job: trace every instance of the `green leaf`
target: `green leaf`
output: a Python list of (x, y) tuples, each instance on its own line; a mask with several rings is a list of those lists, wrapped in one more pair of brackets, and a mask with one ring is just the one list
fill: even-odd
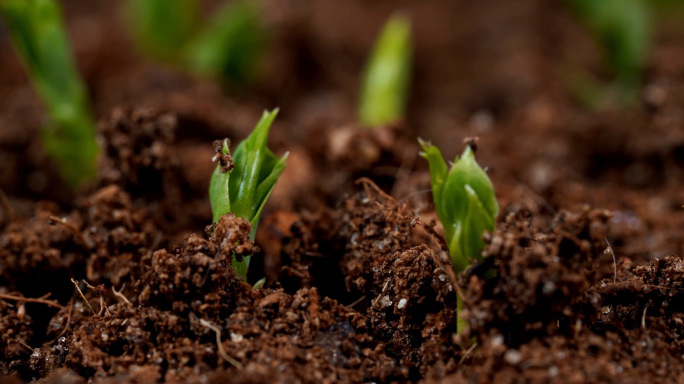
[[(233, 167), (231, 171), (222, 170), (221, 164), (217, 165), (211, 179), (209, 192), (214, 222), (218, 222), (221, 216), (230, 212), (251, 222), (252, 226), (252, 233), (250, 237), (254, 238), (260, 215), (286, 165), (287, 153), (280, 158), (267, 148), (268, 135), (270, 128), (278, 113), (278, 108), (271, 112), (265, 111), (260, 120), (250, 135), (238, 145), (232, 158)], [(250, 256), (246, 256), (241, 263), (233, 259), (233, 265), (238, 275), (246, 279), (246, 275), (250, 260)], [(222, 154), (230, 155), (226, 139), (220, 150)]]
[(202, 31), (188, 45), (185, 55), (185, 61), (190, 70), (200, 75), (218, 78), (223, 80), (229, 85), (240, 86), (250, 82), (256, 77), (259, 63), (265, 50), (266, 40), (266, 33), (261, 24), (261, 8), (255, 0), (238, 0), (230, 2), (217, 12)]
[(199, 14), (197, 0), (127, 0), (126, 7), (126, 14), (131, 32), (140, 51), (146, 55), (161, 60), (176, 61), (182, 48), (192, 36), (199, 21)]
[(49, 154), (56, 162), (65, 181), (73, 187), (96, 176), (96, 161), (99, 151), (99, 147), (95, 138), (95, 124), (91, 115), (86, 90), (76, 68), (71, 52), (59, 5), (54, 0), (0, 0), (0, 13), (7, 24), (12, 42), (26, 69), (33, 85), (46, 107), (50, 120), (46, 128), (40, 134), (43, 146)]
[[(235, 169), (231, 172), (233, 176), (230, 181), (230, 199), (232, 203), (232, 212), (241, 217), (253, 222), (259, 209), (266, 202), (256, 200), (257, 188), (274, 172), (281, 172), (284, 167), (275, 169), (278, 158), (266, 147), (269, 129), (278, 114), (278, 108), (270, 113), (265, 111), (252, 133), (237, 146), (234, 157)], [(283, 163), (287, 156), (286, 154), (282, 159)], [(268, 197), (265, 193), (262, 197)]]
[(482, 239), (482, 235), (486, 230), (492, 232), (495, 228), (495, 220), (499, 210), (492, 183), (484, 171), (475, 161), (474, 154), (470, 147), (466, 147), (462, 155), (447, 172), (445, 162), (439, 150), (433, 146), (420, 141), (424, 151), (422, 155), (428, 160), (430, 170), (434, 204), (439, 218), (445, 230), (445, 237), (451, 257), (454, 271), (459, 273), (465, 270), (471, 264), (473, 259), (481, 259), (481, 252), (485, 245)]
[(409, 20), (400, 14), (395, 14), (389, 19), (378, 38), (375, 44), (364, 73), (361, 86), (359, 102), (359, 123), (368, 126), (377, 126), (391, 123), (403, 118), (407, 100), (410, 80), (412, 48), (411, 27)]

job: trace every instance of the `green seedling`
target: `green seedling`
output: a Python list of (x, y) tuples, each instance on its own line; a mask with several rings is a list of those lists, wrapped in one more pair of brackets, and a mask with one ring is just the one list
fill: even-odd
[[(463, 272), (475, 261), (482, 259), (482, 250), (486, 247), (482, 237), (485, 231), (493, 232), (495, 228), (495, 221), (499, 208), (492, 184), (486, 173), (475, 160), (474, 153), (468, 145), (459, 159), (457, 158), (449, 170), (440, 151), (437, 147), (419, 140), (423, 150), (420, 155), (427, 159), (429, 165), (434, 205), (445, 232), (445, 238), (450, 254), (453, 269), (456, 274)], [(457, 304), (458, 316), (457, 329), (459, 333), (468, 325), (460, 317), (463, 305), (461, 296), (457, 294), (458, 306)]]
[(41, 98), (48, 112), (50, 120), (47, 127), (41, 131), (42, 143), (48, 153), (56, 162), (65, 181), (73, 187), (96, 176), (96, 159), (100, 150), (95, 137), (95, 124), (91, 115), (86, 90), (76, 68), (70, 49), (66, 32), (58, 3), (52, 0), (0, 0), (0, 13), (6, 22), (12, 42), (26, 69), (32, 84)]
[[(251, 134), (237, 146), (233, 156), (219, 162), (211, 178), (209, 193), (214, 223), (218, 222), (221, 216), (230, 212), (251, 222), (252, 226), (251, 238), (254, 238), (260, 215), (267, 200), (275, 187), (278, 178), (286, 167), (287, 152), (283, 157), (279, 158), (267, 148), (268, 132), (278, 112), (278, 108), (271, 112), (265, 112)], [(238, 275), (246, 280), (250, 257), (244, 257), (242, 261), (233, 260), (233, 265)], [(224, 140), (215, 159), (219, 159), (221, 155), (230, 156), (228, 140)]]
[(238, 0), (227, 4), (215, 14), (204, 29), (189, 43), (185, 53), (185, 63), (189, 70), (201, 76), (211, 77), (223, 80), (228, 86), (240, 86), (250, 82), (256, 77), (260, 60), (265, 50), (266, 34), (260, 22), (261, 9), (254, 0)]
[[(602, 50), (604, 61), (613, 78), (615, 97), (620, 105), (629, 105), (635, 100), (642, 81), (642, 73), (652, 44), (651, 15), (650, 3), (646, 0), (566, 0), (581, 22), (587, 27)], [(589, 85), (587, 92), (592, 92)]]
[(410, 80), (412, 51), (411, 24), (407, 18), (397, 14), (389, 19), (376, 41), (363, 75), (359, 100), (359, 122), (366, 126), (380, 126), (395, 122), (404, 118)]
[(173, 62), (177, 61), (182, 48), (193, 35), (199, 23), (199, 16), (197, 0), (127, 0), (125, 11), (134, 40), (141, 52), (148, 56), (162, 61)]

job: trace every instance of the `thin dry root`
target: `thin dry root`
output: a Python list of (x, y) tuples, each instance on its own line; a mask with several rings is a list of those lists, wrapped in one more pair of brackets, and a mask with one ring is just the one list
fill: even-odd
[(642, 329), (646, 329), (646, 315), (648, 307), (648, 305), (647, 303), (643, 311), (641, 322), (641, 327)]
[(617, 275), (617, 266), (615, 254), (612, 247), (607, 238), (604, 238), (605, 241), (608, 246), (608, 248), (610, 251), (610, 252), (612, 255), (614, 263), (614, 284), (616, 283)]
[(387, 194), (381, 189), (370, 179), (366, 177), (362, 177), (355, 181), (355, 184), (363, 184), (366, 191), (367, 196), (370, 197), (370, 193), (367, 187), (373, 188), (381, 197), (389, 202), (395, 202), (396, 200), (391, 196)]
[(220, 329), (207, 321), (203, 320), (204, 319), (199, 319), (200, 324), (210, 329), (216, 333), (216, 341), (218, 348), (219, 353), (222, 357), (225, 360), (232, 365), (242, 370), (243, 365), (239, 362), (228, 355), (224, 349), (221, 340), (221, 333)]
[(477, 347), (478, 343), (476, 341), (466, 352), (462, 357), (459, 362), (459, 365), (461, 365), (469, 356), (474, 350)]
[(13, 222), (15, 217), (14, 212), (10, 205), (8, 200), (4, 192), (0, 188), (0, 203), (4, 209), (8, 218), (9, 223)]
[(125, 287), (125, 283), (124, 283), (119, 291), (116, 291), (114, 287), (112, 285), (112, 291), (115, 296), (128, 304), (131, 304), (131, 302), (127, 299), (125, 295), (122, 294), (122, 292)]
[(94, 316), (95, 314), (95, 313), (92, 307), (88, 301), (85, 297), (80, 288), (77, 282), (72, 278), (71, 281), (75, 286), (79, 293), (90, 309), (93, 314)]
[(90, 250), (92, 248), (80, 231), (75, 225), (67, 221), (66, 218), (62, 219), (52, 215), (48, 217), (48, 223), (51, 225), (59, 224), (64, 226), (73, 232), (74, 235), (85, 248), (86, 250)]
[(45, 297), (49, 297), (49, 294), (40, 298), (27, 298), (20, 296), (11, 295), (5, 294), (0, 294), (0, 299), (19, 301), (27, 303), (27, 302), (40, 303), (45, 304), (49, 306), (61, 309), (64, 307), (56, 301), (49, 300), (45, 300)]

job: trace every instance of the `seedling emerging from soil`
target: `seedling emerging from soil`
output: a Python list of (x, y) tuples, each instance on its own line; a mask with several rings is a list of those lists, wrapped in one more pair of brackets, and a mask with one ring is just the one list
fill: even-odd
[(359, 123), (368, 126), (379, 126), (398, 121), (404, 117), (405, 109), (410, 81), (412, 46), (411, 31), (411, 25), (408, 19), (401, 15), (394, 15), (389, 19), (376, 42), (364, 72), (361, 88), (359, 103)]
[[(495, 228), (495, 220), (499, 210), (492, 183), (485, 172), (476, 162), (472, 148), (468, 145), (459, 159), (458, 157), (449, 170), (440, 151), (437, 147), (419, 140), (424, 152), (420, 155), (425, 157), (429, 164), (434, 205), (445, 232), (445, 238), (450, 253), (453, 269), (456, 274), (463, 272), (471, 265), (473, 260), (482, 260), (481, 253), (485, 245), (482, 236), (485, 231), (493, 232)], [(467, 325), (461, 318), (460, 314), (462, 310), (462, 298), (458, 294), (458, 333)]]
[[(213, 220), (216, 224), (222, 215), (231, 212), (237, 216), (252, 222), (252, 239), (254, 238), (260, 214), (278, 179), (286, 166), (287, 152), (283, 157), (279, 158), (267, 148), (268, 132), (278, 112), (278, 108), (270, 113), (266, 111), (250, 135), (238, 145), (233, 156), (230, 156), (228, 139), (217, 143), (217, 154), (215, 158), (218, 164), (211, 178), (209, 194), (213, 215)], [(233, 260), (233, 265), (238, 275), (246, 280), (250, 257), (244, 257), (242, 261)]]
[(50, 116), (49, 126), (41, 132), (42, 143), (46, 150), (56, 161), (63, 177), (72, 186), (76, 186), (82, 182), (96, 177), (96, 160), (99, 150), (95, 137), (95, 124), (90, 112), (86, 91), (78, 72), (71, 54), (60, 8), (54, 0), (0, 0), (0, 12), (7, 24), (13, 44), (27, 71), (32, 84), (42, 99)]
[[(589, 30), (601, 48), (605, 63), (614, 79), (618, 101), (624, 105), (633, 102), (640, 86), (644, 64), (648, 57), (652, 38), (650, 20), (650, 8), (646, 0), (567, 0), (569, 4), (580, 20)], [(584, 98), (596, 99), (597, 90), (591, 91), (592, 86), (588, 78), (583, 81), (587, 84), (588, 94)]]
[(126, 15), (136, 43), (144, 54), (160, 60), (171, 61), (177, 60), (178, 53), (192, 35), (199, 20), (197, 0), (128, 0), (126, 6)]
[(233, 86), (246, 84), (256, 76), (259, 62), (265, 48), (266, 34), (260, 22), (261, 9), (254, 0), (238, 0), (227, 4), (215, 14), (203, 31), (189, 43), (185, 59), (190, 70), (200, 75), (218, 78)]

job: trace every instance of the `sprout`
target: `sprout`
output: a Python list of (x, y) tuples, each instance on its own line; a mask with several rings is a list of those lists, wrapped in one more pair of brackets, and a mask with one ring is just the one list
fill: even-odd
[(408, 93), (410, 79), (412, 47), (410, 22), (406, 17), (396, 14), (389, 19), (376, 42), (366, 67), (361, 86), (359, 105), (359, 123), (368, 126), (377, 126), (387, 124), (401, 120), (404, 116)]
[(257, 3), (252, 0), (237, 0), (229, 3), (217, 12), (204, 30), (189, 43), (185, 58), (188, 68), (199, 75), (219, 78), (225, 81), (230, 85), (242, 85), (252, 80), (256, 75), (257, 65), (263, 53), (265, 46), (265, 32), (260, 24), (260, 18), (261, 10)]
[[(425, 157), (429, 164), (434, 205), (445, 232), (445, 237), (452, 261), (452, 266), (456, 274), (464, 271), (472, 264), (472, 260), (482, 260), (481, 253), (485, 246), (482, 236), (485, 231), (493, 232), (495, 228), (495, 220), (499, 210), (492, 183), (485, 172), (475, 161), (473, 150), (468, 145), (461, 156), (457, 158), (449, 171), (439, 148), (419, 140), (424, 152), (420, 155)], [(462, 331), (467, 324), (461, 319), (460, 314), (462, 310), (462, 298), (458, 295), (458, 333)]]
[(32, 84), (42, 99), (50, 116), (49, 127), (41, 131), (42, 143), (46, 150), (55, 160), (65, 181), (73, 187), (96, 176), (96, 160), (99, 150), (95, 135), (95, 124), (91, 115), (85, 88), (79, 76), (71, 54), (60, 9), (54, 0), (0, 0), (0, 13), (6, 21), (13, 44), (27, 71)]
[[(230, 212), (251, 222), (252, 226), (251, 239), (254, 237), (261, 212), (267, 200), (275, 187), (278, 178), (285, 168), (288, 154), (280, 158), (267, 148), (268, 132), (278, 112), (278, 108), (271, 112), (264, 111), (263, 115), (251, 134), (238, 145), (232, 157), (230, 155), (228, 139), (218, 143), (217, 154), (215, 158), (219, 162), (211, 178), (209, 193), (214, 223), (218, 222), (221, 216)], [(246, 278), (250, 257), (246, 257), (241, 261), (233, 260), (233, 265), (239, 277)]]
[(607, 67), (611, 71), (618, 89), (621, 104), (629, 104), (634, 100), (641, 82), (642, 70), (647, 59), (652, 41), (650, 14), (650, 7), (645, 0), (567, 0), (581, 21), (591, 32), (603, 51), (603, 56)]
[(160, 60), (173, 61), (178, 60), (179, 47), (183, 46), (193, 34), (198, 21), (198, 6), (196, 0), (128, 0), (126, 6), (126, 15), (135, 41), (139, 47), (140, 51), (146, 55)]

